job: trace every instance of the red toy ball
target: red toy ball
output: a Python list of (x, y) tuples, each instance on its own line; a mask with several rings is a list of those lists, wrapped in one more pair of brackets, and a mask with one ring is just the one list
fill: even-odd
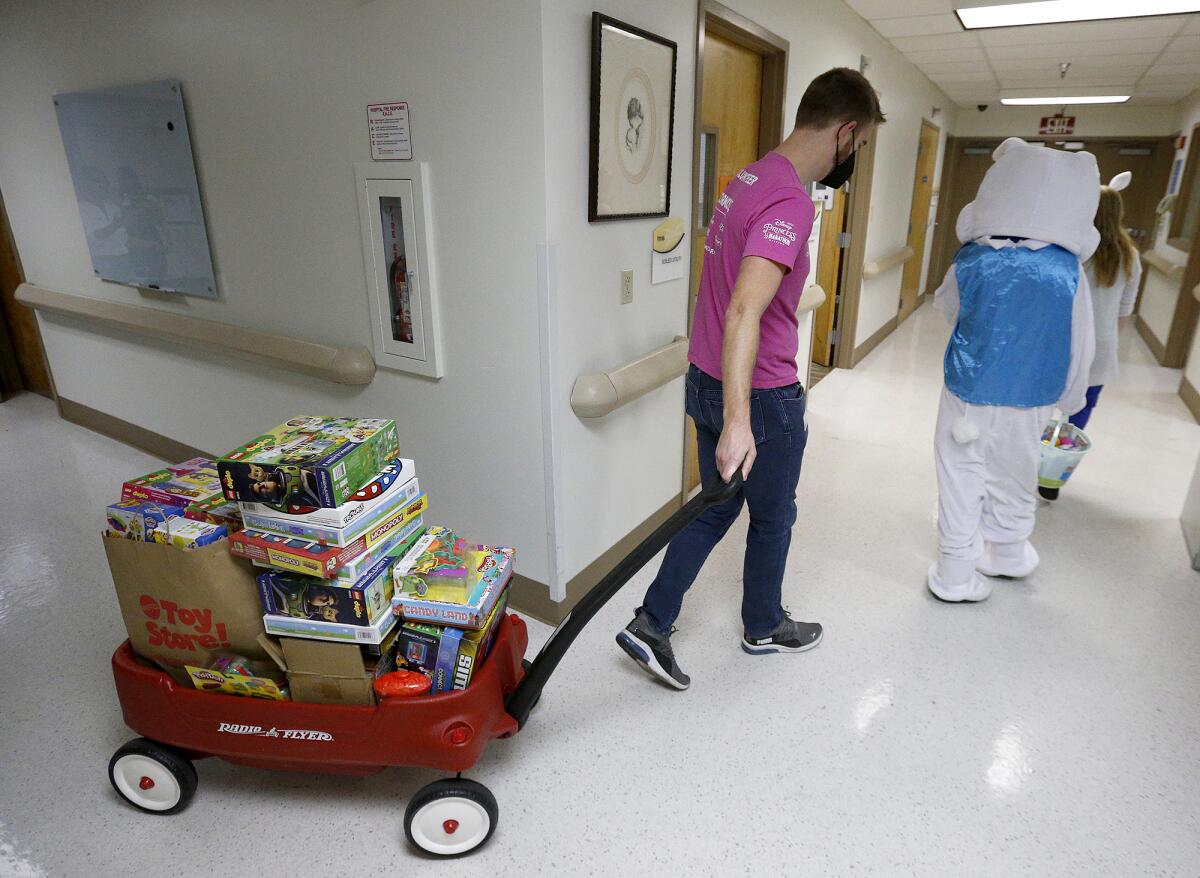
[(409, 697), (425, 694), (431, 689), (432, 679), (419, 672), (402, 670), (385, 674), (374, 681), (374, 688), (376, 695), (382, 698), (389, 697)]

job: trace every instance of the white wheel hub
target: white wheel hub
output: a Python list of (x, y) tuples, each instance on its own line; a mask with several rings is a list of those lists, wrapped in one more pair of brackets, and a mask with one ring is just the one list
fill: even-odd
[(120, 758), (113, 767), (113, 778), (120, 793), (131, 802), (143, 808), (154, 811), (167, 811), (179, 803), (182, 791), (179, 783), (173, 774), (161, 763), (147, 756), (136, 754), (129, 754)]
[(468, 798), (449, 796), (432, 801), (420, 808), (413, 817), (410, 828), (413, 839), (423, 850), (438, 855), (456, 855), (472, 850), (485, 840), (491, 827), (491, 820), (486, 810), (478, 803)]

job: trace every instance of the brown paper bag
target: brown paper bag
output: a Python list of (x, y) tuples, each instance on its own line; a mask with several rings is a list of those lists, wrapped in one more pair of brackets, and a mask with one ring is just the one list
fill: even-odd
[(246, 560), (230, 556), (226, 540), (196, 549), (191, 549), (105, 536), (104, 544), (124, 621), (134, 652), (165, 667), (180, 668), (185, 664), (204, 668), (218, 655), (240, 655), (271, 668), (275, 666), (256, 638), (263, 632), (262, 613), (253, 566)]

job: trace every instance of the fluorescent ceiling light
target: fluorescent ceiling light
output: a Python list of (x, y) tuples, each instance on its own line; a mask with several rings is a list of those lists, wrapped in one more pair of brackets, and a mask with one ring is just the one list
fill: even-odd
[(1002, 98), (1001, 104), (1011, 106), (1066, 105), (1101, 104), (1107, 104), (1124, 103), (1130, 99), (1130, 95), (1113, 95), (1111, 96), (1083, 96), (1061, 97), (1036, 97)]
[(1140, 0), (1133, 2), (1126, 0), (1040, 0), (1040, 2), (1011, 3), (956, 9), (956, 13), (964, 29), (972, 29), (1139, 17), (1200, 12), (1200, 3), (1195, 0)]

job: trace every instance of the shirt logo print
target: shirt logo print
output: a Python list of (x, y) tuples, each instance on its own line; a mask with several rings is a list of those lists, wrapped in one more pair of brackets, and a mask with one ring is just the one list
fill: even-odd
[(763, 238), (786, 246), (791, 246), (795, 244), (797, 237), (793, 224), (785, 220), (777, 218), (773, 221), (765, 223), (762, 229)]
[(746, 170), (742, 170), (737, 175), (737, 179), (745, 183), (749, 186), (753, 186), (760, 177), (750, 173)]

